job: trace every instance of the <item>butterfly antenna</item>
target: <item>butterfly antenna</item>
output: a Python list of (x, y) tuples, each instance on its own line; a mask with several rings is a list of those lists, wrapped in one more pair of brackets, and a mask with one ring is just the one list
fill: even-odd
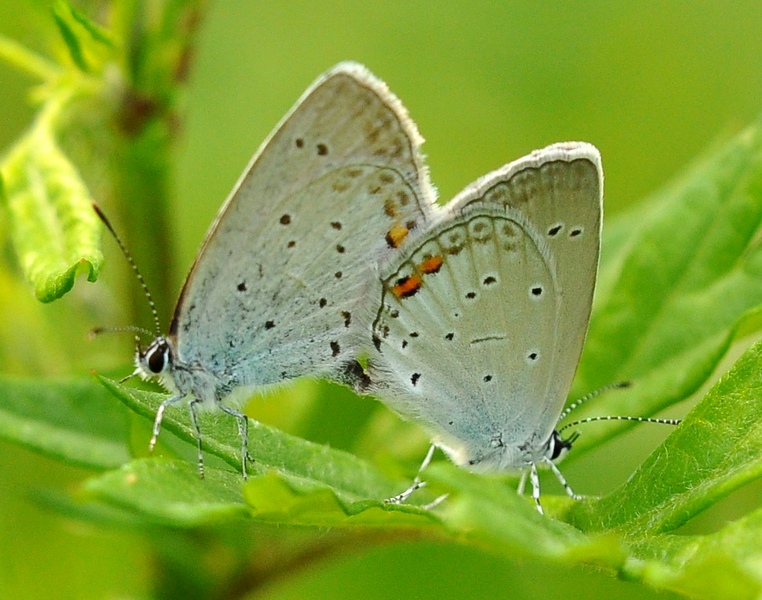
[(558, 420), (560, 422), (572, 412), (590, 400), (612, 389), (625, 389), (632, 386), (632, 382), (628, 381), (624, 381), (611, 384), (597, 389), (590, 392), (584, 396), (576, 400), (563, 410)]
[(672, 425), (679, 425), (682, 420), (678, 419), (648, 418), (650, 417), (620, 416), (596, 416), (582, 419), (571, 422), (558, 429), (559, 434), (568, 428), (583, 424), (599, 421), (629, 421), (643, 423), (650, 423)]
[[(161, 335), (161, 328), (157, 309), (154, 300), (144, 279), (135, 262), (124, 243), (118, 235), (108, 219), (96, 203), (92, 203), (93, 209), (109, 231), (121, 250), (135, 274), (143, 290), (149, 304), (153, 319), (157, 335)], [(139, 330), (139, 328), (132, 329), (124, 328), (126, 330)]]
[(142, 334), (148, 336), (153, 336), (152, 332), (144, 328), (135, 326), (117, 326), (113, 327), (95, 327), (88, 332), (88, 338), (92, 339), (104, 333), (111, 333), (130, 332)]

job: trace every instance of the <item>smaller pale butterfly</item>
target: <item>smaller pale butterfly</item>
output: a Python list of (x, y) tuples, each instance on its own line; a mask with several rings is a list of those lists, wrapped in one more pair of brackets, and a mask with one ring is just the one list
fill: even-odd
[(248, 420), (238, 407), (255, 389), (309, 374), (339, 381), (362, 379), (356, 359), (374, 315), (366, 307), (371, 288), (377, 280), (376, 264), (404, 248), (409, 232), (425, 227), (435, 198), (419, 151), (422, 139), (399, 100), (364, 67), (355, 63), (341, 63), (322, 76), (308, 89), (256, 153), (214, 221), (181, 292), (168, 335), (159, 337), (136, 355), (137, 375), (157, 379), (173, 394), (161, 404), (154, 422), (151, 449), (157, 441), (165, 408), (187, 401), (198, 444), (199, 473), (203, 474), (202, 444), (196, 415), (199, 407), (215, 407), (237, 418), (242, 439), (242, 470), (246, 476)]
[[(403, 416), (421, 424), (456, 464), (478, 472), (514, 470), (529, 471), (536, 505), (541, 512), (537, 465), (545, 465), (554, 471), (570, 494), (575, 497), (554, 463), (569, 451), (573, 439), (563, 439), (555, 428), (571, 386), (587, 333), (597, 273), (602, 219), (603, 178), (600, 153), (588, 143), (570, 142), (551, 145), (494, 171), (471, 184), (438, 213), (425, 230), (419, 230), (405, 251), (382, 262), (376, 316), (367, 334), (371, 339), (367, 373), (371, 382), (369, 391)], [(395, 500), (402, 501), (420, 484), (419, 480)]]

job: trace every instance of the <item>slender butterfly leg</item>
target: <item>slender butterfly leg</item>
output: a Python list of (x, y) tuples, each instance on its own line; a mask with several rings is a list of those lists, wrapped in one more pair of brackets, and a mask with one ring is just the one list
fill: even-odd
[(576, 494), (572, 489), (565, 478), (561, 472), (551, 459), (547, 457), (543, 457), (543, 461), (548, 464), (550, 468), (556, 477), (563, 487), (569, 497), (575, 500), (583, 500), (584, 496)]
[(249, 454), (248, 445), (248, 417), (243, 413), (220, 402), (218, 402), (219, 408), (224, 412), (237, 418), (239, 435), (242, 441), (241, 458), (243, 479), (248, 479), (247, 466), (247, 461), (254, 461), (253, 457)]
[(540, 514), (544, 514), (544, 512), (540, 502), (540, 488), (539, 477), (536, 463), (533, 462), (530, 469), (529, 475), (532, 486), (532, 496), (535, 503), (537, 509)]
[[(433, 457), (436, 446), (432, 444), (419, 468), (417, 473), (411, 485), (401, 493), (385, 500), (384, 503), (395, 504), (399, 504), (403, 503), (416, 491), (426, 486), (428, 482), (422, 481), (421, 476), (422, 472), (428, 467)], [(442, 500), (438, 499), (437, 504)]]
[(198, 465), (199, 477), (203, 479), (204, 477), (204, 466), (202, 450), (202, 436), (197, 417), (197, 407), (200, 401), (195, 399), (189, 403), (189, 410), (192, 424), (197, 442)]
[(157, 411), (154, 421), (152, 432), (152, 436), (149, 443), (149, 452), (153, 452), (155, 446), (160, 432), (164, 413), (166, 408), (171, 405), (175, 404), (182, 400), (184, 396), (180, 395), (173, 395), (161, 403)]

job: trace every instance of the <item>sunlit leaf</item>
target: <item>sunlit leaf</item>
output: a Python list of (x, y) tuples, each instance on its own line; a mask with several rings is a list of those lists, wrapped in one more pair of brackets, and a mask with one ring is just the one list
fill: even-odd
[(33, 287), (38, 299), (46, 303), (59, 298), (72, 289), (77, 272), (85, 272), (89, 281), (96, 281), (103, 259), (99, 246), (100, 224), (93, 210), (91, 197), (77, 170), (58, 146), (48, 126), (41, 120), (18, 142), (2, 165), (2, 174), (4, 181), (4, 200), (9, 212), (13, 244), (24, 274)]
[[(635, 211), (605, 225), (601, 272), (588, 338), (575, 385), (576, 395), (625, 379), (635, 383), (630, 389), (608, 393), (574, 414), (575, 419), (590, 415), (649, 415), (694, 393), (711, 375), (736, 335), (736, 328), (743, 323), (745, 333), (760, 326), (760, 321), (749, 317), (762, 303), (762, 124), (757, 122), (702, 160)], [(590, 425), (578, 442), (576, 451), (595, 445), (614, 430), (629, 426), (620, 424)]]
[(678, 428), (644, 463), (622, 487), (598, 501), (582, 503), (572, 509), (573, 523), (581, 528), (595, 530), (622, 529), (633, 535), (645, 535), (674, 530), (704, 509), (743, 485), (762, 476), (762, 403), (759, 398), (762, 387), (762, 341), (748, 350), (689, 414)]

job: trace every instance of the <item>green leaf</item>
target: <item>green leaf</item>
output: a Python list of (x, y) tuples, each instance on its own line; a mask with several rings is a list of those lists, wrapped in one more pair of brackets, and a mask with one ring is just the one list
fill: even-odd
[(242, 480), (239, 473), (210, 468), (206, 470), (205, 479), (200, 479), (193, 462), (152, 458), (135, 460), (119, 469), (89, 480), (82, 486), (86, 497), (91, 496), (105, 501), (156, 523), (178, 527), (193, 527), (241, 517), (248, 515), (248, 508), (243, 501), (241, 490)]
[[(236, 488), (238, 502), (247, 507), (247, 512), (266, 522), (327, 526), (382, 523), (388, 526), (436, 522), (431, 513), (414, 505), (389, 505), (382, 500), (403, 490), (410, 482), (390, 480), (372, 465), (350, 454), (292, 436), (256, 421), (249, 421), (249, 450), (255, 461), (248, 466), (249, 480), (245, 487), (245, 505), (240, 490), (245, 482), (240, 473), (241, 448), (234, 418), (218, 413), (201, 413), (199, 419), (205, 452), (217, 456), (234, 468), (229, 473), (206, 465), (205, 479), (213, 478), (212, 488), (224, 480), (225, 488), (222, 515), (228, 515), (230, 489)], [(204, 523), (215, 515), (205, 505), (195, 514), (188, 505), (179, 514), (175, 510), (175, 497), (185, 499), (191, 485), (203, 485), (192, 461), (178, 462), (157, 458), (135, 461), (117, 474), (107, 474), (87, 484), (86, 489), (123, 508), (128, 506), (137, 511), (147, 510), (154, 519), (166, 520), (178, 517), (177, 524), (186, 524), (194, 519)], [(101, 377), (103, 385), (138, 414), (152, 421), (161, 402), (167, 396), (127, 388)], [(164, 436), (171, 432), (195, 447), (195, 436), (186, 410), (171, 407), (165, 412), (162, 427)], [(419, 502), (431, 500), (433, 496), (422, 493), (416, 497)], [(161, 492), (163, 485), (171, 497), (164, 503)], [(164, 466), (148, 467), (152, 460)], [(183, 489), (176, 495), (172, 485)], [(123, 483), (126, 476), (132, 482), (128, 485)], [(138, 469), (140, 477), (133, 477)], [(146, 506), (148, 496), (153, 497)]]
[(4, 62), (30, 74), (31, 75), (44, 81), (49, 81), (59, 76), (60, 72), (59, 67), (17, 42), (4, 36), (0, 35), (0, 57)]
[(586, 530), (624, 529), (633, 536), (675, 530), (699, 512), (741, 486), (762, 476), (762, 404), (759, 400), (759, 392), (762, 388), (762, 342), (758, 342), (744, 354), (727, 374), (722, 377), (677, 429), (644, 463), (626, 483), (607, 497), (575, 506), (570, 513), (574, 524)]
[(40, 301), (49, 302), (61, 297), (72, 288), (77, 273), (85, 270), (89, 281), (95, 281), (101, 268), (103, 257), (99, 247), (100, 224), (93, 210), (90, 194), (76, 169), (57, 145), (50, 129), (50, 117), (44, 111), (31, 131), (18, 142), (2, 165), (5, 192), (4, 197), (10, 216), (12, 240), (23, 271)]
[[(749, 350), (623, 488), (604, 498), (575, 502), (563, 497), (543, 496), (543, 506), (552, 518), (538, 514), (529, 498), (517, 496), (513, 477), (475, 475), (444, 462), (435, 464), (426, 471), (426, 479), (438, 492), (447, 492), (448, 498), (430, 510), (414, 505), (390, 506), (381, 501), (402, 485), (384, 477), (372, 465), (353, 456), (288, 435), (261, 424), (252, 423), (250, 447), (255, 458), (247, 484), (238, 475), (240, 448), (232, 418), (203, 415), (201, 421), (205, 449), (234, 467), (230, 472), (208, 467), (206, 480), (199, 480), (193, 461), (169, 461), (159, 458), (136, 460), (119, 470), (88, 481), (84, 488), (92, 497), (155, 522), (183, 527), (222, 522), (245, 515), (264, 522), (305, 526), (367, 526), (388, 529), (422, 529), (514, 556), (541, 558), (569, 564), (591, 564), (656, 587), (708, 598), (734, 598), (737, 592), (752, 597), (760, 590), (760, 576), (754, 569), (762, 553), (758, 514), (747, 517), (748, 528), (735, 523), (709, 536), (681, 537), (668, 534), (709, 504), (760, 475), (762, 460), (762, 406), (753, 396), (762, 386), (762, 342)], [(150, 420), (164, 396), (132, 390), (104, 379), (102, 383), (133, 409)], [(193, 446), (193, 434), (185, 412), (170, 408), (165, 414), (165, 426)], [(692, 577), (709, 581), (703, 586), (692, 583)], [(734, 578), (716, 577), (719, 573), (734, 573)]]
[[(366, 462), (351, 454), (293, 436), (261, 423), (249, 420), (249, 451), (255, 462), (248, 467), (252, 474), (265, 474), (274, 469), (298, 478), (319, 482), (349, 497), (382, 500), (398, 493), (407, 486), (408, 482), (391, 480)], [(237, 473), (241, 472), (241, 442), (237, 432), (236, 420), (218, 411), (199, 413), (199, 424), (202, 434), (204, 451), (220, 458), (231, 466)], [(167, 399), (165, 395), (128, 388), (101, 377), (102, 384), (130, 408), (152, 422), (161, 401)], [(195, 436), (187, 411), (179, 407), (169, 407), (164, 414), (162, 427), (195, 446)]]
[(97, 499), (157, 524), (186, 527), (214, 524), (251, 515), (264, 522), (284, 524), (327, 526), (383, 525), (387, 527), (407, 527), (418, 525), (436, 524), (438, 520), (434, 515), (414, 506), (387, 505), (378, 500), (370, 500), (342, 503), (330, 487), (305, 479), (299, 480), (272, 469), (253, 469), (264, 474), (251, 476), (247, 484), (238, 473), (208, 467), (202, 480), (198, 475), (193, 462), (152, 458), (134, 460), (117, 471), (112, 471), (87, 481), (83, 486), (84, 498)]
[[(589, 536), (565, 523), (539, 514), (531, 500), (516, 493), (515, 482), (501, 477), (475, 475), (448, 464), (436, 463), (426, 474), (427, 481), (435, 482), (451, 493), (436, 510), (451, 535), (458, 539), (504, 552), (511, 556), (527, 556), (571, 562), (593, 562), (599, 565), (614, 568), (624, 561), (625, 551), (620, 539), (599, 535)], [(550, 515), (561, 514), (563, 508), (570, 503), (569, 499), (543, 496), (543, 506)]]
[[(649, 415), (692, 394), (709, 378), (732, 342), (738, 325), (762, 303), (762, 247), (759, 227), (762, 222), (762, 122), (757, 122), (689, 170), (685, 175), (658, 193), (649, 201), (605, 228), (601, 272), (589, 334), (575, 385), (576, 395), (617, 381), (630, 380), (636, 384), (629, 390), (611, 392), (575, 413), (574, 418), (596, 415)], [(575, 448), (589, 448), (628, 424), (600, 424), (589, 426)]]
[(92, 381), (87, 379), (50, 380), (42, 381), (5, 377), (0, 379), (0, 436), (34, 450), (54, 457), (69, 463), (96, 469), (109, 469), (119, 466), (130, 459), (127, 443), (127, 412), (113, 400), (110, 394)]
[(643, 580), (657, 588), (674, 590), (690, 597), (711, 600), (758, 599), (762, 593), (762, 570), (758, 567), (762, 561), (762, 509), (750, 514), (714, 533), (702, 536), (660, 536), (633, 542), (633, 552), (620, 571), (623, 577), (632, 580)]
[[(307, 525), (323, 527), (342, 526), (382, 526), (387, 528), (417, 526), (422, 527), (439, 524), (439, 519), (433, 512), (413, 504), (390, 504), (378, 498), (369, 498), (347, 493), (311, 478), (299, 477), (289, 473), (272, 470), (250, 480), (244, 488), (245, 499), (251, 508), (251, 515), (265, 522), (303, 526)], [(366, 468), (373, 469), (371, 465), (366, 464)]]

